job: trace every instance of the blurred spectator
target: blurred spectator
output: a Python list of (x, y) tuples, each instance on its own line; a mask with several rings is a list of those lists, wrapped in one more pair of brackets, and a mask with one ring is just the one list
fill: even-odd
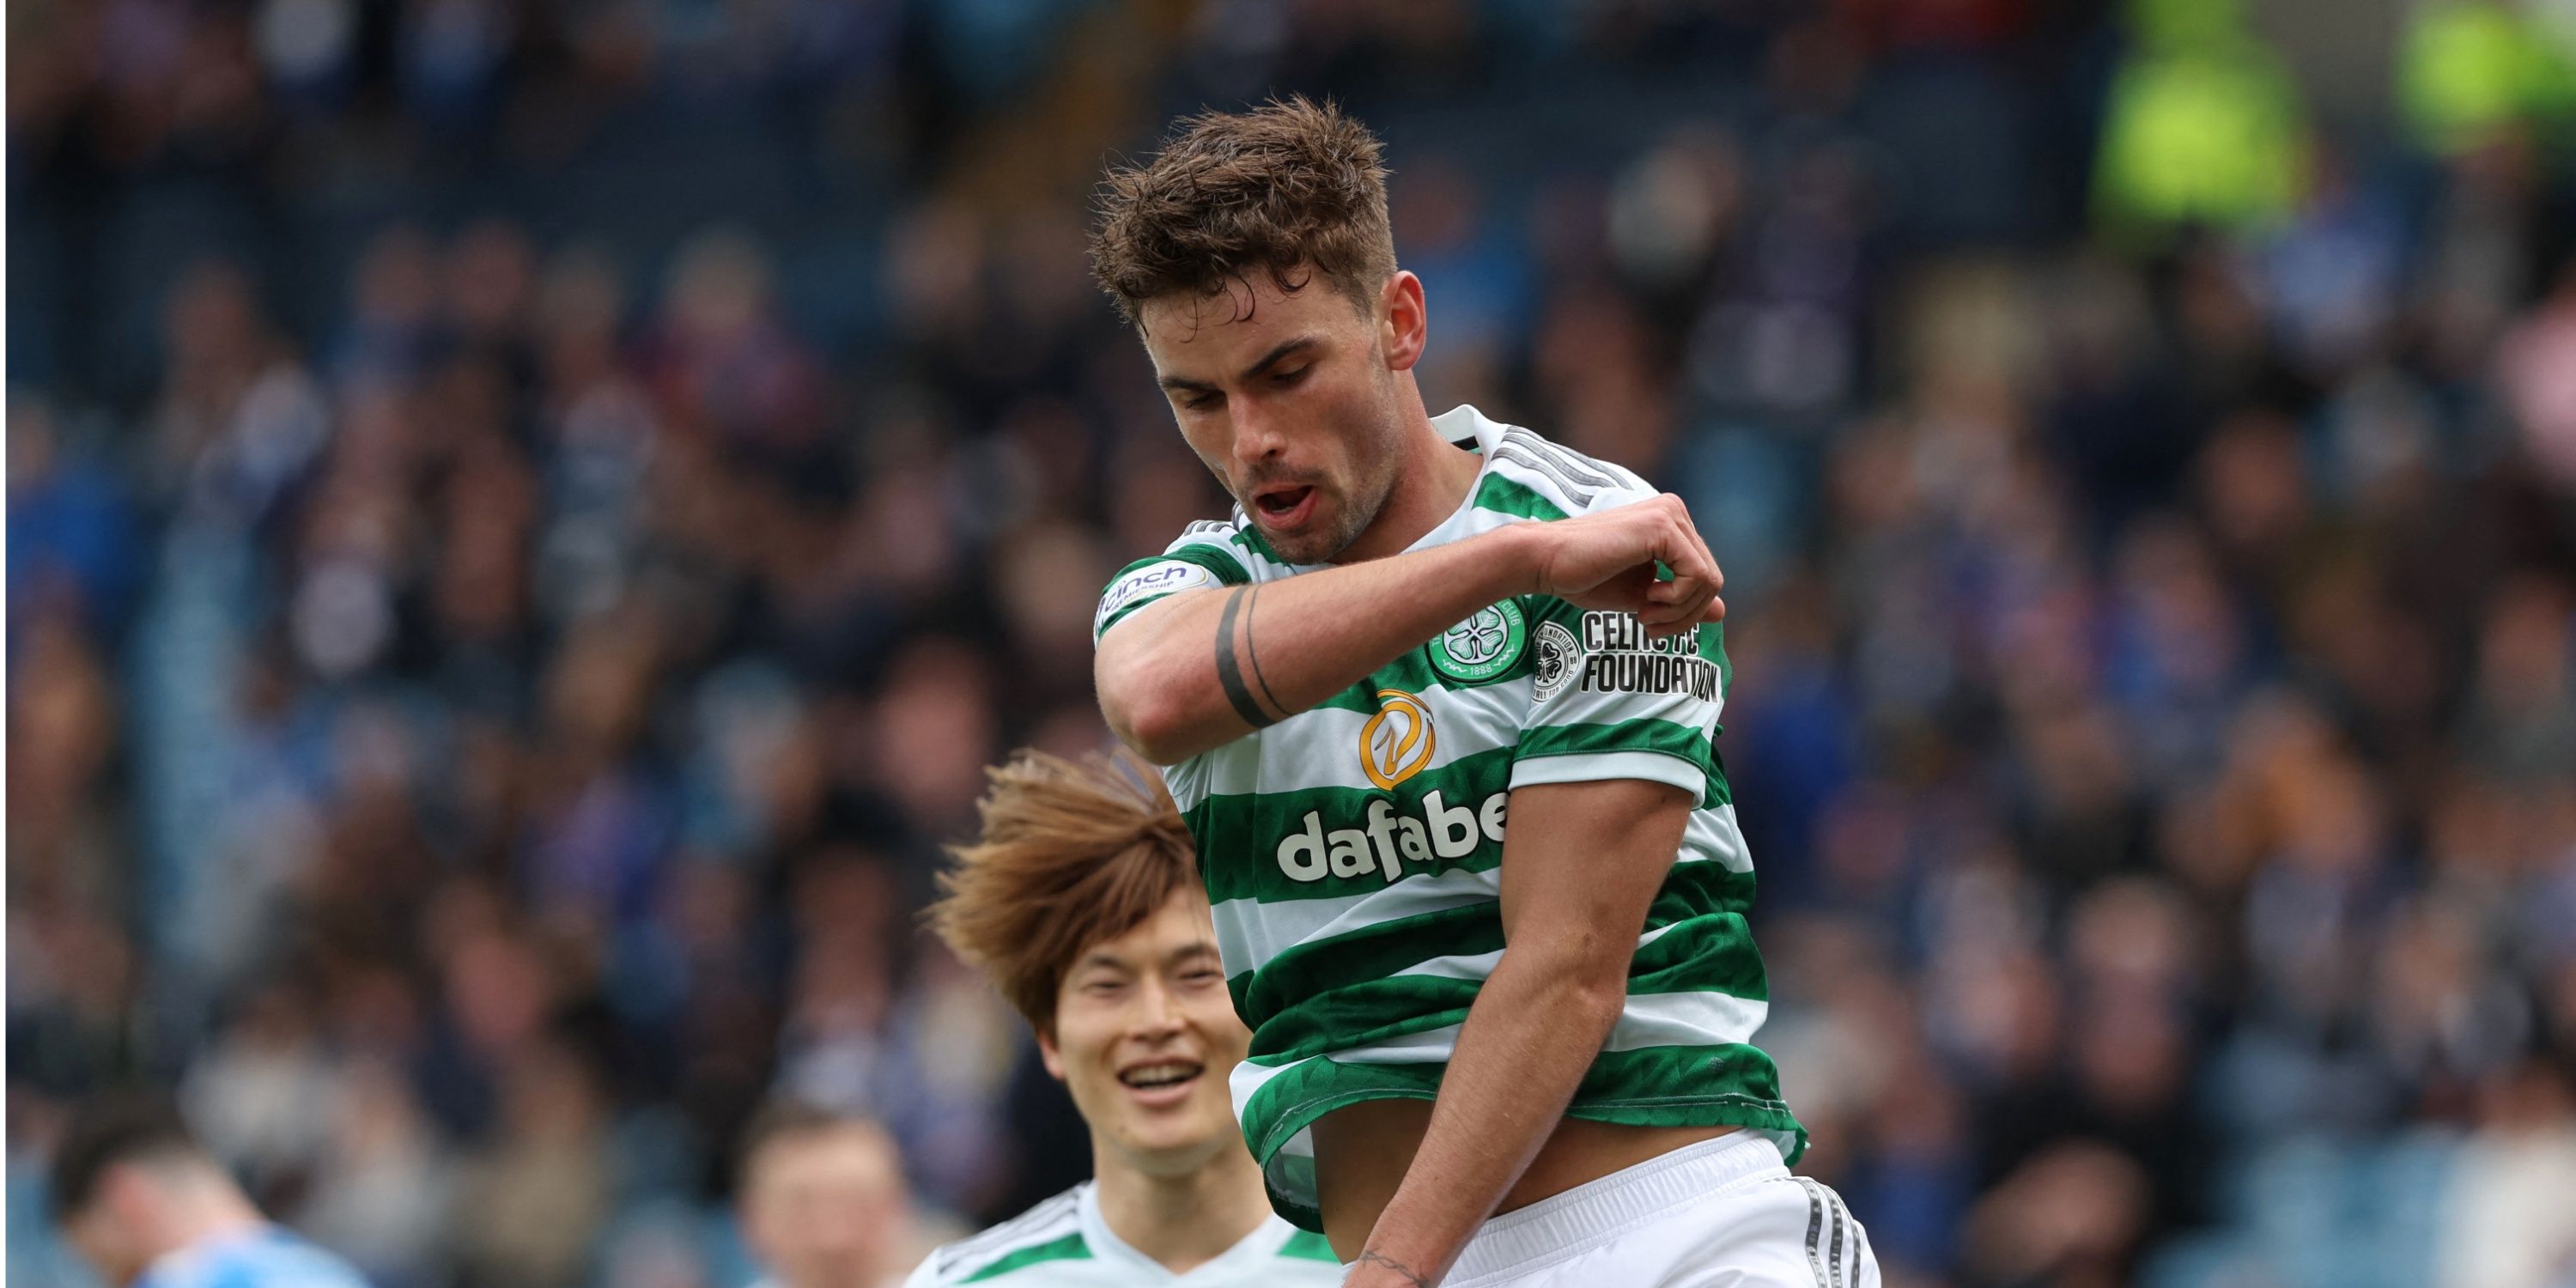
[(2275, 224), (2292, 212), (2308, 174), (2308, 142), (2296, 87), (2274, 54), (2247, 32), (2243, 0), (2131, 0), (2136, 47), (2111, 85), (2096, 191), (2108, 223), (2135, 229), (2195, 223), (2237, 229)]
[(1981, 1203), (1967, 1227), (1962, 1282), (1974, 1285), (2047, 1285), (2051, 1288), (2106, 1288), (2129, 1281), (2129, 1265), (2145, 1223), (2146, 1185), (2135, 1164), (2114, 1149), (2096, 1142), (2072, 1141), (2051, 1148), (1997, 1185)]
[(455, 1167), (399, 1071), (382, 1063), (366, 1063), (353, 1068), (330, 1101), (329, 1138), (318, 1149), (296, 1222), (317, 1240), (350, 1256), (380, 1288), (429, 1283), (445, 1255), (445, 1214), (454, 1200)]
[(309, 1284), (317, 1288), (363, 1288), (364, 1280), (335, 1256), (268, 1222), (214, 1160), (196, 1146), (174, 1108), (152, 1093), (118, 1093), (96, 1099), (76, 1114), (58, 1146), (49, 1199), (67, 1240), (111, 1288), (169, 1288), (212, 1281)]
[(501, 1103), (491, 1143), (465, 1162), (454, 1189), (460, 1206), (453, 1227), (462, 1239), (456, 1250), (462, 1276), (469, 1282), (519, 1288), (578, 1282), (593, 1241), (608, 1216), (612, 1179), (605, 1170), (603, 1110), (594, 1074), (577, 1053), (559, 1044), (541, 1042), (530, 1045), (502, 1071)]
[(2446, 0), (2414, 6), (2399, 46), (2401, 102), (2414, 129), (2437, 149), (2461, 150), (2491, 143), (2499, 134), (2546, 116), (2576, 112), (2576, 31), (2546, 6), (2522, 6), (2486, 0)]
[(785, 1101), (766, 1110), (749, 1128), (740, 1157), (739, 1207), (745, 1239), (771, 1276), (763, 1283), (778, 1288), (878, 1288), (899, 1282), (928, 1249), (914, 1229), (899, 1159), (892, 1140), (874, 1124)]
[(2562, 486), (2576, 485), (2576, 378), (2568, 374), (2576, 368), (2576, 266), (2569, 267), (2552, 296), (2506, 336), (2499, 350), (2499, 371), (2505, 394), (2524, 433), (2530, 455)]
[[(38, 401), (13, 397), (8, 412), (8, 606), (17, 623), (56, 614), (75, 617), (99, 638), (119, 639), (129, 597), (139, 573), (136, 520), (113, 473), (69, 444), (51, 409)], [(18, 633), (9, 635), (9, 656), (18, 657)]]
[(2501, 1073), (2483, 1089), (2479, 1130), (2470, 1138), (2456, 1164), (2461, 1178), (2445, 1214), (2440, 1264), (2443, 1285), (2491, 1285), (2500, 1288), (2562, 1284), (2576, 1267), (2576, 1239), (2556, 1201), (2576, 1179), (2576, 1100), (2562, 1074), (2528, 1063)]

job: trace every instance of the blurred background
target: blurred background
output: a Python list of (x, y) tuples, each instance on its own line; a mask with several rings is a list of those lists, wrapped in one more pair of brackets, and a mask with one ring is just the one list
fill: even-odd
[(1726, 569), (1737, 680), (1722, 743), (1757, 856), (1784, 1084), (1898, 1285), (1974, 1288), (2544, 1288), (2576, 1280), (2576, 4), (2491, 0), (11, 0), (7, 20), (7, 1277), (30, 1287), (83, 1283), (41, 1230), (42, 1164), (67, 1104), (114, 1079), (163, 1080), (270, 1209), (396, 1288), (735, 1288), (752, 1277), (728, 1213), (733, 1133), (777, 1091), (877, 1116), (900, 1138), (918, 1205), (959, 1225), (1002, 1217), (1088, 1171), (1084, 1134), (1001, 1004), (915, 927), (941, 843), (968, 827), (982, 767), (1016, 744), (1099, 746), (1086, 628), (1107, 573), (1223, 508), (1084, 266), (1085, 205), (1104, 159), (1148, 151), (1172, 115), (1291, 91), (1336, 95), (1389, 141), (1397, 247), (1431, 301), (1425, 390), (1632, 465), (1688, 499)]

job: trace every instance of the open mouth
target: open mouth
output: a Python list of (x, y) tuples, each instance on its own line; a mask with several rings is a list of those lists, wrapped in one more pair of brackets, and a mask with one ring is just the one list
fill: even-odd
[(1140, 1065), (1121, 1071), (1118, 1076), (1121, 1083), (1134, 1090), (1148, 1093), (1173, 1091), (1193, 1083), (1204, 1071), (1204, 1066), (1194, 1062), (1174, 1060)]
[(1316, 489), (1310, 485), (1280, 488), (1259, 493), (1254, 498), (1255, 508), (1264, 518), (1275, 525), (1286, 526), (1301, 520), (1311, 509)]

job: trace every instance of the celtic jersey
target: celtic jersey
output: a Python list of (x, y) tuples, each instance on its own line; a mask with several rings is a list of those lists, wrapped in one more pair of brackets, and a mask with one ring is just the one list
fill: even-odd
[[(1774, 1063), (1749, 1042), (1767, 1012), (1764, 970), (1746, 924), (1755, 881), (1713, 742), (1730, 670), (1716, 625), (1676, 640), (1650, 641), (1634, 615), (1583, 610), (1551, 596), (1517, 596), (1481, 610), (1317, 707), (1164, 770), (1196, 842), (1232, 996), (1254, 1039), (1231, 1084), (1241, 1125), (1282, 1215), (1318, 1230), (1310, 1124), (1335, 1108), (1368, 1099), (1433, 1099), (1468, 1007), (1503, 950), (1499, 872), (1510, 789), (1537, 784), (1637, 778), (1674, 785), (1697, 797), (1681, 848), (1636, 941), (1624, 1011), (1567, 1110), (1575, 1118), (1644, 1126), (1737, 1125), (1770, 1133), (1794, 1161), (1805, 1134), (1780, 1097)], [(1636, 475), (1461, 407), (1432, 421), (1438, 431), (1484, 458), (1467, 502), (1411, 548), (1422, 550), (1515, 523), (1596, 512), (1654, 495)], [(1184, 589), (1275, 581), (1317, 569), (1283, 564), (1239, 508), (1230, 521), (1193, 524), (1164, 554), (1123, 568), (1102, 596), (1095, 637), (1143, 606)]]
[(1341, 1283), (1344, 1271), (1320, 1235), (1302, 1231), (1273, 1215), (1223, 1254), (1178, 1276), (1115, 1236), (1102, 1216), (1094, 1182), (1086, 1182), (972, 1238), (938, 1248), (905, 1282), (904, 1288), (953, 1288), (990, 1283), (995, 1288), (1137, 1288), (1141, 1285), (1168, 1285), (1172, 1288), (1324, 1288)]

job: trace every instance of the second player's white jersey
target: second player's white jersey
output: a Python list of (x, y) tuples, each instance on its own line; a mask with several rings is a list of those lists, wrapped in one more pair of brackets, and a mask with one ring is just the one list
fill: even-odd
[(1225, 1253), (1183, 1275), (1175, 1275), (1117, 1237), (1102, 1216), (1094, 1182), (1085, 1182), (988, 1231), (939, 1248), (905, 1281), (905, 1288), (950, 1288), (986, 1284), (999, 1288), (1322, 1288), (1341, 1283), (1344, 1271), (1323, 1239), (1273, 1215)]

